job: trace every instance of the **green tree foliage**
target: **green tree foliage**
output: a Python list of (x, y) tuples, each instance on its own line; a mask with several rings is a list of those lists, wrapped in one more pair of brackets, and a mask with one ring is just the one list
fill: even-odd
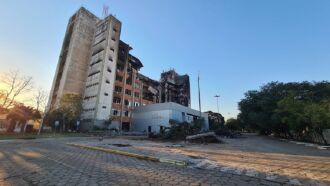
[(242, 130), (244, 128), (241, 123), (238, 119), (230, 118), (226, 121), (225, 125), (226, 127), (227, 128), (231, 130)]
[(13, 108), (11, 109), (10, 110), (8, 116), (7, 114), (7, 119), (11, 120), (10, 121), (10, 125), (7, 130), (7, 132), (13, 132), (15, 128), (16, 123), (20, 124), (22, 128), (22, 132), (28, 120), (34, 120), (42, 118), (40, 112), (31, 107), (26, 106), (22, 104), (15, 104)]
[(330, 83), (325, 81), (320, 82), (282, 83), (276, 82), (272, 82), (262, 86), (260, 90), (249, 91), (245, 94), (245, 98), (239, 102), (239, 110), (241, 111), (238, 118), (244, 126), (259, 131), (264, 134), (269, 134), (271, 133), (287, 137), (301, 138), (302, 139), (311, 133), (315, 132), (321, 135), (324, 129), (330, 128), (329, 123), (330, 120), (329, 115), (330, 111), (329, 107), (330, 93)]
[(202, 128), (202, 125), (204, 121), (200, 119), (196, 119), (191, 123), (185, 122), (179, 123), (173, 120), (170, 120), (170, 125), (172, 126), (168, 128), (161, 132), (162, 137), (166, 139), (185, 139), (187, 135), (192, 135), (196, 134), (200, 132)]
[(82, 110), (82, 100), (81, 95), (77, 94), (66, 94), (62, 96), (60, 103), (60, 107), (47, 113), (46, 114), (45, 119), (45, 123), (50, 126), (54, 127), (55, 120), (60, 122), (60, 128), (65, 131), (69, 129), (73, 130), (75, 125), (76, 121), (80, 119), (80, 117)]

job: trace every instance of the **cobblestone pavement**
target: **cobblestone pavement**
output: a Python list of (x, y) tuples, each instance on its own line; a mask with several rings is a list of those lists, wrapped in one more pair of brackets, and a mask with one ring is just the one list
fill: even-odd
[(244, 173), (242, 174), (258, 177), (265, 177), (268, 179), (292, 183), (295, 185), (311, 185), (315, 186), (330, 185), (330, 150), (321, 150), (314, 147), (296, 144), (268, 137), (254, 136), (248, 136), (247, 138), (239, 139), (226, 139), (226, 144), (211, 144), (203, 147), (195, 145), (178, 151), (184, 154), (197, 155), (210, 159), (220, 165), (225, 172), (235, 172), (239, 174)]
[(72, 139), (68, 140), (54, 139), (49, 139), (45, 140), (21, 140), (0, 142), (0, 185), (97, 185), (281, 185), (279, 183), (251, 177), (243, 175), (239, 175), (209, 170), (194, 169), (141, 160), (133, 158), (91, 150), (83, 149), (66, 145), (67, 142), (72, 142)]
[[(306, 145), (299, 145), (269, 137), (264, 137), (256, 135), (245, 135), (245, 138), (229, 139), (222, 139), (226, 142), (222, 144), (211, 144), (205, 145), (197, 144), (181, 143), (185, 147), (171, 148), (172, 143), (146, 140), (136, 140), (124, 137), (107, 139), (101, 141), (79, 141), (78, 143), (124, 151), (163, 158), (167, 158), (189, 162), (191, 167), (239, 175), (243, 175), (257, 178), (269, 180), (285, 184), (319, 186), (330, 185), (330, 151), (318, 149), (310, 144)], [(130, 144), (126, 147), (117, 147), (112, 144)]]

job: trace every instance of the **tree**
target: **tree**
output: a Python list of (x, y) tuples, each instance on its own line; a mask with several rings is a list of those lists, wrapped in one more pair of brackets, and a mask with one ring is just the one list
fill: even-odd
[(170, 122), (171, 127), (168, 128), (161, 132), (162, 137), (166, 139), (184, 139), (189, 135), (193, 135), (198, 133), (201, 132), (203, 123), (204, 123), (203, 119), (197, 119), (190, 123), (186, 122), (178, 122), (174, 120), (170, 120), (169, 124)]
[(28, 76), (22, 76), (18, 70), (14, 71), (11, 71), (2, 75), (1, 79), (1, 83), (7, 88), (1, 91), (0, 107), (3, 108), (7, 109), (13, 106), (16, 101), (17, 97), (31, 90), (32, 88), (32, 77)]
[(80, 118), (80, 117), (82, 110), (82, 99), (81, 95), (77, 94), (64, 94), (61, 99), (59, 108), (53, 110), (46, 113), (45, 122), (49, 125), (53, 125), (55, 121), (60, 121), (60, 128), (65, 131), (69, 129), (73, 130), (76, 123)]
[(238, 119), (230, 118), (226, 121), (226, 124), (225, 125), (228, 129), (233, 130), (242, 130), (243, 128), (243, 127)]
[(308, 120), (306, 122), (310, 123), (312, 131), (315, 131), (318, 135), (322, 137), (323, 142), (326, 144), (327, 142), (324, 137), (323, 134), (323, 130), (326, 129), (330, 129), (330, 118), (329, 105), (328, 103), (316, 104), (315, 103), (313, 104), (307, 105), (304, 109), (305, 114), (305, 118)]
[(223, 127), (225, 122), (224, 121), (224, 117), (219, 113), (215, 113), (211, 111), (207, 111), (209, 112), (205, 112), (208, 114), (209, 124), (209, 129), (211, 130), (215, 130), (220, 128)]
[(314, 140), (312, 136), (316, 133), (321, 137), (324, 129), (330, 128), (329, 123), (330, 119), (329, 118), (330, 83), (326, 81), (319, 82), (296, 82), (286, 83), (272, 82), (265, 85), (258, 90), (249, 91), (245, 94), (245, 98), (240, 101), (238, 105), (240, 112), (237, 119), (243, 124), (245, 128), (257, 130), (263, 134), (274, 134), (280, 136), (306, 140)]
[[(7, 113), (8, 111), (9, 110), (0, 105), (0, 114)], [(1, 91), (0, 89), (0, 102), (2, 102), (5, 97), (5, 95), (4, 91)]]
[(15, 104), (13, 108), (12, 108), (6, 118), (10, 120), (10, 126), (8, 127), (7, 132), (13, 132), (17, 123), (21, 125), (21, 131), (24, 131), (26, 124), (28, 120), (34, 120), (40, 118), (40, 114), (38, 111), (31, 107), (23, 105), (24, 104)]
[(60, 121), (64, 122), (62, 121), (63, 117), (63, 114), (60, 109), (57, 109), (50, 111), (46, 113), (43, 121), (45, 125), (52, 127), (54, 129), (55, 126), (54, 125), (55, 121)]
[(41, 111), (43, 111), (46, 105), (48, 96), (47, 92), (45, 91), (41, 88), (39, 88), (36, 93), (35, 93), (33, 97), (34, 105), (36, 106), (36, 110)]
[(330, 128), (330, 121), (329, 102), (325, 101), (318, 103), (317, 102), (305, 101), (299, 99), (295, 96), (292, 95), (285, 98), (278, 103), (279, 107), (277, 111), (282, 117), (282, 122), (287, 125), (289, 129), (293, 131), (299, 137), (297, 138), (303, 139), (315, 132), (320, 136), (325, 143), (326, 143), (322, 133), (324, 129)]

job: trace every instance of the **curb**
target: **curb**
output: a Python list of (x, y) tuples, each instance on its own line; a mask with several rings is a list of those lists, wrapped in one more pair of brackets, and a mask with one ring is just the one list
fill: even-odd
[(86, 149), (95, 150), (113, 154), (121, 155), (136, 158), (138, 159), (150, 161), (163, 163), (175, 165), (180, 166), (187, 166), (187, 163), (184, 161), (175, 160), (163, 158), (153, 157), (155, 156), (149, 156), (133, 153), (128, 152), (124, 151), (110, 149), (99, 147), (97, 147), (85, 145), (71, 143), (67, 143), (67, 145), (78, 147)]

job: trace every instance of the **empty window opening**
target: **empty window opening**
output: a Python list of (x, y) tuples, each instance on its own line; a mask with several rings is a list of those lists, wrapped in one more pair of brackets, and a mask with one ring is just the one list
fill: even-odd
[(132, 90), (126, 89), (125, 92), (126, 95), (131, 95), (132, 94), (131, 91)]

